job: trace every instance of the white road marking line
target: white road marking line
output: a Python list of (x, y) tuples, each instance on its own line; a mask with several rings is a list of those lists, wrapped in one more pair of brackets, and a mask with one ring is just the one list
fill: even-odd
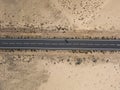
[(56, 43), (51, 43), (53, 44), (48, 44), (51, 45), (59, 45)]
[(120, 44), (117, 44), (117, 46), (120, 46)]
[(63, 43), (59, 43), (59, 45), (66, 45)]
[(20, 43), (14, 43), (17, 44), (22, 44)]
[(4, 44), (9, 44), (7, 43), (1, 43)]
[(8, 44), (13, 44), (14, 46), (14, 43), (10, 43)]

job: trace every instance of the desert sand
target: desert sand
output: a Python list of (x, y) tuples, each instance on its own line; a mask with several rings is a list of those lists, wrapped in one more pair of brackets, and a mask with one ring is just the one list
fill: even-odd
[[(66, 37), (67, 38), (83, 38), (90, 37), (94, 38), (96, 37), (100, 38), (104, 37), (115, 38), (120, 38), (119, 32), (120, 32), (119, 27), (120, 29), (119, 21), (120, 23), (120, 16), (119, 18), (120, 12), (119, 5), (120, 1), (118, 0), (115, 1), (111, 0), (33, 0), (20, 0), (22, 1), (14, 0), (0, 0), (0, 22), (1, 30), (0, 37), (17, 37), (17, 32), (19, 33), (21, 38), (26, 37), (32, 37), (45, 38), (49, 37), (49, 38), (53, 37), (60, 38)], [(10, 34), (12, 33), (13, 35)]]
[(4, 51), (0, 53), (0, 90), (109, 90), (119, 90), (120, 88), (120, 59), (119, 61), (120, 56), (120, 52), (115, 52), (117, 53), (111, 52), (103, 52), (105, 53), (99, 52), (86, 52), (88, 53), (83, 52), (61, 51), (48, 51), (50, 52), (42, 51), (36, 52), (24, 51), (20, 51), (8, 52), (10, 51), (4, 52)]
[[(61, 51), (63, 50), (57, 51), (50, 51), (46, 50), (30, 51), (31, 50), (26, 51), (8, 50), (9, 51), (0, 50), (0, 90), (120, 90), (120, 52), (104, 52), (96, 51), (98, 52), (90, 51)], [(0, 37), (3, 38), (45, 38), (105, 38), (120, 38), (120, 5), (119, 7), (120, 0), (0, 0)]]

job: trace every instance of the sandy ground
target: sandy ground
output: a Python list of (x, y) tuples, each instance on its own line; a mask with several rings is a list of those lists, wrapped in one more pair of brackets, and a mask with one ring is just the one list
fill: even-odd
[(20, 51), (8, 52), (7, 50), (7, 53), (3, 51), (4, 52), (0, 52), (0, 90), (119, 90), (120, 88), (120, 59), (119, 61), (120, 56), (120, 52), (113, 53), (113, 52), (86, 52), (88, 53), (83, 52), (63, 51), (48, 51), (50, 52), (43, 51), (31, 52), (27, 51), (23, 51), (22, 54)]
[[(120, 1), (119, 0), (113, 1), (115, 0), (33, 0), (20, 0), (22, 1), (16, 0), (0, 0), (0, 22), (1, 30), (0, 37), (18, 37), (16, 34), (20, 33), (21, 37), (40, 37), (44, 38), (49, 37), (54, 37), (61, 38), (66, 37), (81, 38), (90, 37), (94, 38), (96, 37), (100, 38), (104, 36), (104, 37), (115, 38), (120, 38), (119, 32), (120, 32), (119, 28), (120, 28), (119, 21), (120, 23), (120, 10), (119, 5)], [(14, 35), (11, 35), (11, 31), (12, 33)], [(29, 34), (29, 35), (26, 34), (30, 33)]]
[[(90, 52), (74, 51), (31, 51), (4, 51), (0, 50), (0, 90), (120, 90), (120, 52), (94, 52), (88, 51)], [(0, 0), (0, 37), (4, 37), (11, 38), (9, 37), (29, 38), (27, 37), (36, 38), (102, 38), (106, 37), (113, 38), (120, 38), (119, 31), (120, 33), (120, 10), (119, 6), (120, 0)]]

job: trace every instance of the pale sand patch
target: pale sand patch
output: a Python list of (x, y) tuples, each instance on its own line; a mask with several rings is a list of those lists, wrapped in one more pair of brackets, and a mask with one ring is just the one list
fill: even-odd
[(40, 86), (38, 90), (118, 90), (120, 89), (119, 85), (120, 87), (120, 73), (118, 74), (114, 67), (118, 70), (119, 73), (120, 71), (120, 69), (119, 64), (113, 65), (115, 64), (110, 63), (104, 64), (100, 64), (93, 66), (88, 65), (82, 66), (71, 66), (61, 63), (62, 64), (53, 65), (55, 66), (51, 65), (49, 68), (50, 73), (51, 71), (51, 75), (48, 82), (44, 84), (41, 85), (43, 86)]
[(119, 12), (120, 12), (119, 4), (120, 2), (119, 0), (113, 1), (115, 0), (107, 0), (109, 1), (105, 4), (104, 8), (103, 6), (102, 8), (99, 12), (99, 13), (98, 17), (96, 14), (94, 21), (91, 22), (90, 25), (92, 27), (96, 26), (95, 27), (99, 29), (97, 30), (101, 30), (102, 31), (103, 30), (108, 30), (109, 31), (114, 30), (112, 31), (120, 30), (120, 24), (119, 26), (120, 22), (119, 24), (120, 20), (120, 16), (119, 18), (120, 14)]

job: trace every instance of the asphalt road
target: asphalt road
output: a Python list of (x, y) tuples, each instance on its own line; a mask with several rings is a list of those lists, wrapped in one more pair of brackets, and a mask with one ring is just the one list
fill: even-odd
[(46, 49), (61, 50), (59, 49), (64, 50), (120, 50), (120, 40), (88, 40), (72, 39), (0, 39), (0, 49), (43, 49), (48, 50)]

